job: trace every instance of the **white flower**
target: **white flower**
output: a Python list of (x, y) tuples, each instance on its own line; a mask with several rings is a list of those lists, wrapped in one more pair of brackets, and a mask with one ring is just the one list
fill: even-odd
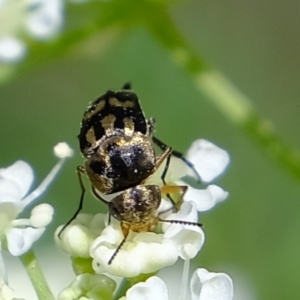
[(108, 218), (103, 214), (98, 214), (94, 215), (88, 214), (79, 214), (76, 219), (69, 224), (64, 230), (58, 238), (58, 235), (63, 227), (63, 226), (58, 227), (55, 233), (55, 241), (59, 248), (68, 254), (73, 257), (90, 258), (90, 250), (91, 246), (95, 239), (99, 236), (101, 232), (105, 227), (105, 222)]
[(91, 248), (91, 255), (93, 258), (93, 268), (96, 273), (101, 273), (106, 272), (112, 275), (124, 277), (132, 277), (137, 276), (142, 273), (149, 273), (154, 272), (166, 266), (173, 265), (178, 258), (178, 252), (175, 244), (172, 240), (164, 239), (163, 235), (150, 232), (145, 232), (141, 233), (131, 232), (127, 238), (127, 240), (110, 265), (108, 263), (117, 248), (120, 244), (123, 238), (123, 235), (121, 229), (117, 223), (112, 225), (109, 225), (95, 241)]
[(116, 285), (115, 281), (108, 277), (104, 275), (82, 274), (78, 275), (68, 288), (64, 289), (58, 296), (57, 300), (97, 300), (112, 299), (113, 293), (115, 289)]
[(12, 289), (7, 285), (1, 276), (0, 277), (0, 300), (12, 300), (14, 298), (14, 294)]
[(167, 300), (169, 299), (168, 290), (166, 285), (163, 280), (156, 276), (154, 276), (149, 278), (146, 282), (141, 282), (135, 285), (129, 289), (126, 293), (126, 297), (124, 297), (118, 300), (141, 300), (139, 299), (148, 300), (158, 299), (161, 300)]
[[(162, 229), (164, 233), (164, 237), (170, 239), (175, 242), (179, 255), (182, 259), (186, 260), (194, 258), (198, 253), (202, 247), (204, 243), (205, 237), (203, 232), (201, 228), (197, 226), (178, 224), (167, 223), (163, 223)], [(184, 202), (178, 212), (169, 215), (165, 220), (176, 220), (187, 221), (197, 223), (198, 221), (198, 216), (196, 207), (193, 202)]]
[(55, 35), (60, 29), (62, 25), (63, 21), (63, 2), (60, 0), (28, 0), (28, 16), (25, 21), (29, 34), (38, 39), (47, 39)]
[[(229, 193), (218, 186), (213, 184), (210, 184), (212, 185), (208, 185), (205, 189), (198, 189), (191, 186), (189, 186), (186, 193), (184, 197), (184, 201), (190, 201), (195, 203), (199, 212), (201, 212), (209, 210), (214, 207), (217, 203), (224, 201), (228, 196)], [(182, 185), (187, 184), (182, 181), (178, 181), (177, 183)]]
[[(187, 191), (184, 197), (184, 201), (191, 201), (195, 203), (199, 212), (208, 210), (215, 206), (218, 203), (225, 200), (228, 196), (228, 192), (225, 191), (219, 186), (212, 184), (203, 189), (195, 188), (187, 184), (187, 183), (181, 179), (186, 176), (191, 176), (197, 178), (193, 170), (186, 165), (182, 160), (172, 156), (169, 169), (166, 178), (166, 182), (170, 184), (183, 185), (187, 185), (188, 187)], [(227, 152), (208, 141), (200, 139), (193, 142), (187, 153), (186, 157), (194, 166), (201, 178), (202, 183), (209, 183), (225, 171), (230, 159)], [(149, 179), (149, 182), (157, 182), (163, 170), (165, 165), (162, 165), (156, 174)]]
[(23, 42), (20, 40), (16, 38), (8, 36), (9, 37), (0, 37), (0, 62), (3, 61), (10, 63), (16, 62), (20, 60), (25, 56), (26, 52), (26, 48)]
[[(191, 300), (232, 300), (233, 296), (233, 286), (231, 278), (227, 274), (221, 273), (211, 273), (204, 269), (197, 269), (194, 273), (191, 280), (190, 286), (191, 290)], [(124, 297), (119, 300), (137, 300), (144, 299), (148, 300), (152, 299), (169, 300), (168, 291), (166, 284), (158, 277), (154, 276), (149, 278), (146, 282), (142, 282), (135, 285), (128, 290), (125, 297)]]
[[(203, 139), (200, 139), (193, 142), (187, 153), (186, 157), (194, 166), (200, 175), (202, 180), (205, 182), (210, 182), (222, 173), (223, 173), (226, 168), (228, 164), (230, 159), (228, 153), (224, 150), (220, 148), (208, 141)], [(190, 175), (194, 176), (196, 175), (189, 170)]]
[(203, 269), (197, 269), (194, 273), (191, 279), (190, 287), (191, 291), (191, 300), (231, 300), (233, 297), (233, 286), (231, 278), (227, 274), (223, 273), (218, 273), (208, 272), (207, 270), (202, 268)]
[[(133, 277), (143, 273), (148, 273), (155, 272), (166, 266), (172, 265), (181, 257), (184, 259), (191, 259), (199, 252), (204, 242), (204, 233), (198, 226), (169, 223), (163, 223), (162, 228), (162, 233), (158, 234), (153, 232), (144, 232), (138, 233), (134, 232), (130, 232), (125, 242), (114, 259), (111, 264), (107, 264), (124, 237), (118, 221), (112, 220), (111, 225), (107, 226), (100, 235), (94, 242), (91, 248), (90, 253), (93, 259), (93, 267), (96, 273), (108, 272), (110, 274), (125, 277)], [(198, 222), (196, 206), (192, 203), (184, 203), (180, 211), (171, 215), (165, 219), (172, 220), (179, 220), (193, 222)]]
[(17, 298), (13, 295), (15, 294), (13, 290), (3, 281), (3, 277), (2, 279), (0, 275), (0, 300), (26, 300), (23, 298)]
[(26, 33), (36, 39), (43, 40), (48, 39), (56, 35), (61, 28), (63, 23), (63, 9), (64, 2), (61, 0), (2, 0), (0, 3), (0, 62), (11, 63), (17, 62), (23, 58), (27, 52), (25, 44), (20, 37)]
[[(28, 194), (34, 178), (32, 169), (29, 164), (21, 160), (6, 168), (0, 169), (0, 250), (2, 241), (4, 246), (13, 256), (18, 256), (27, 252), (35, 241), (40, 238), (44, 231), (46, 226), (51, 222), (53, 214), (53, 208), (48, 204), (41, 204), (32, 209), (31, 215), (29, 219), (17, 219), (17, 216), (24, 210), (26, 206), (30, 204), (40, 196), (53, 180), (62, 166), (65, 160), (70, 155), (70, 151), (65, 157), (61, 157), (58, 162), (39, 186), (32, 192)], [(7, 282), (4, 264), (1, 265), (2, 257), (0, 252), (0, 274), (2, 271), (4, 281)]]

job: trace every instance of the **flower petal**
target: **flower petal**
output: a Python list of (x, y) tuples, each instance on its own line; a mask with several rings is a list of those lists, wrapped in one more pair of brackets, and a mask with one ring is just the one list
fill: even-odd
[[(228, 153), (224, 150), (220, 148), (208, 141), (203, 139), (200, 139), (193, 142), (187, 153), (187, 158), (194, 166), (204, 182), (209, 182), (218, 176), (224, 171), (228, 164), (230, 159)], [(192, 176), (196, 176), (190, 169), (188, 173)]]
[[(30, 165), (23, 161), (19, 160), (10, 166), (6, 168), (0, 168), (0, 191), (1, 197), (0, 202), (15, 202), (20, 201), (27, 194), (34, 179), (33, 171)], [(6, 200), (6, 196), (8, 197)]]
[(180, 208), (179, 212), (171, 214), (165, 220), (169, 220), (193, 222), (196, 224), (195, 225), (174, 224), (170, 223), (164, 223), (162, 228), (164, 232), (164, 237), (173, 241), (175, 244), (179, 253), (180, 257), (184, 259), (191, 259), (195, 257), (202, 247), (204, 243), (205, 238), (204, 233), (200, 227), (196, 223), (198, 222), (198, 216), (196, 206), (193, 202), (184, 202)]
[(146, 282), (141, 282), (137, 284), (136, 284), (127, 291), (126, 296), (126, 300), (151, 300), (156, 299), (163, 300), (167, 300), (169, 299), (167, 286), (166, 285), (163, 280), (158, 277), (154, 276), (149, 278)]
[(9, 252), (14, 256), (19, 256), (27, 252), (31, 247), (34, 242), (39, 239), (45, 230), (45, 228), (33, 228), (30, 227), (26, 228), (12, 228), (6, 233), (8, 248)]
[[(190, 186), (189, 186), (185, 195), (184, 196), (184, 200), (187, 201), (191, 201), (195, 203), (198, 211), (205, 211), (209, 210), (215, 206), (218, 203), (225, 200), (228, 196), (229, 193), (218, 186), (216, 185), (208, 185), (206, 189), (197, 189)], [(181, 184), (181, 182), (178, 183)]]
[(233, 297), (233, 286), (231, 278), (227, 274), (223, 273), (217, 273), (209, 272), (205, 269), (197, 269), (194, 273), (192, 277), (190, 285), (191, 291), (191, 300), (231, 300)]
[[(183, 160), (174, 156), (171, 156), (171, 157), (168, 170), (166, 174), (165, 181), (168, 183), (173, 183), (180, 179), (188, 174), (189, 167), (187, 165)], [(161, 178), (162, 174), (165, 169), (166, 165), (166, 159), (155, 172), (155, 173), (150, 176), (146, 181), (146, 184), (155, 184), (162, 185), (163, 183)]]

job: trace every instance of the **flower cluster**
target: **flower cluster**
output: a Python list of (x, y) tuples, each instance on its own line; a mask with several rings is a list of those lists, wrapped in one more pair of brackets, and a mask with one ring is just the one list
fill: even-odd
[(11, 63), (17, 62), (25, 56), (26, 52), (26, 47), (23, 36), (28, 35), (39, 40), (45, 40), (55, 36), (62, 26), (63, 22), (63, 0), (0, 0), (0, 62)]
[[(190, 186), (184, 196), (183, 202), (178, 212), (172, 213), (172, 205), (168, 199), (163, 199), (157, 213), (162, 220), (174, 220), (179, 222), (162, 223), (158, 225), (155, 232), (130, 232), (126, 240), (120, 249), (119, 247), (124, 238), (123, 232), (119, 222), (113, 218), (108, 223), (108, 218), (103, 214), (90, 215), (81, 213), (63, 232), (58, 239), (57, 234), (62, 227), (58, 228), (56, 234), (56, 241), (59, 247), (73, 258), (73, 263), (78, 258), (82, 258), (85, 263), (92, 264), (92, 272), (99, 274), (89, 276), (98, 276), (105, 273), (109, 275), (130, 278), (137, 278), (146, 274), (149, 279), (144, 283), (137, 284), (127, 291), (126, 299), (168, 299), (168, 294), (166, 286), (162, 280), (157, 277), (150, 277), (164, 267), (172, 265), (180, 258), (187, 261), (195, 257), (202, 248), (205, 238), (204, 232), (200, 227), (195, 225), (198, 221), (198, 212), (206, 211), (227, 198), (228, 193), (218, 186), (209, 183), (222, 173), (229, 163), (229, 157), (226, 151), (205, 140), (196, 140), (187, 153), (187, 158), (194, 166), (206, 187), (201, 189)], [(210, 273), (203, 269), (198, 269), (191, 279), (191, 291), (192, 299), (232, 299), (232, 286), (231, 279), (225, 274)], [(187, 165), (179, 159), (172, 156), (166, 179), (167, 184), (179, 186), (188, 184), (183, 180), (187, 176), (195, 176)], [(164, 168), (164, 164), (144, 184), (157, 184), (162, 185), (160, 177)], [(77, 279), (68, 290), (75, 286), (80, 290), (81, 278)], [(112, 263), (108, 263), (118, 248), (119, 249)], [(216, 297), (217, 293), (225, 294), (224, 298)], [(66, 290), (61, 295), (66, 295)], [(208, 297), (202, 295), (214, 295)]]
[[(190, 292), (191, 300), (231, 300), (233, 297), (233, 286), (231, 278), (226, 274), (209, 272), (205, 269), (201, 268), (196, 270), (192, 276), (190, 283)], [(108, 299), (113, 299), (113, 294), (117, 285), (112, 279), (105, 275), (81, 274), (74, 280), (70, 286), (60, 293), (57, 300), (66, 300), (89, 299), (97, 300)], [(125, 296), (118, 299), (121, 300), (134, 300), (149, 299), (170, 300), (168, 288), (164, 281), (160, 278), (156, 276), (152, 276), (144, 282), (139, 282), (128, 289)]]
[(57, 163), (39, 186), (33, 191), (29, 193), (32, 184), (34, 179), (33, 171), (29, 164), (20, 160), (6, 168), (1, 168), (0, 171), (0, 299), (10, 299), (11, 290), (7, 285), (8, 281), (5, 267), (1, 252), (1, 249), (7, 251), (14, 256), (19, 256), (29, 251), (35, 241), (39, 239), (45, 231), (46, 227), (52, 220), (54, 211), (51, 205), (45, 203), (37, 205), (32, 210), (29, 219), (21, 218), (18, 219), (19, 214), (35, 201), (45, 190), (53, 180), (62, 166), (66, 158), (72, 156), (73, 151), (64, 143), (59, 143), (54, 149), (54, 153), (60, 159)]
[[(226, 300), (232, 299), (233, 295), (233, 287), (231, 278), (227, 274), (221, 273), (217, 273), (209, 272), (205, 269), (201, 268), (196, 270), (192, 276), (190, 284), (190, 290), (191, 300)], [(121, 298), (120, 300), (129, 300), (152, 299), (169, 300), (168, 289), (164, 281), (157, 277), (158, 276), (154, 276), (149, 278), (146, 282), (142, 282), (135, 285), (127, 291), (126, 296)]]

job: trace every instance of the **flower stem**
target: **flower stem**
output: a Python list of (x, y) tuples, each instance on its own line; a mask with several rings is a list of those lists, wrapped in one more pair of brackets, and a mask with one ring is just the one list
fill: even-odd
[(116, 293), (114, 297), (114, 300), (120, 299), (121, 297), (125, 296), (127, 291), (132, 285), (130, 281), (125, 278), (121, 281), (121, 282)]
[(20, 257), (23, 264), (29, 276), (37, 295), (39, 300), (54, 300), (54, 297), (50, 290), (43, 273), (40, 267), (33, 251), (30, 251)]
[(187, 291), (189, 275), (190, 261), (189, 259), (185, 260), (184, 261), (182, 275), (181, 282), (181, 286), (179, 294), (179, 300), (185, 300), (187, 297)]
[(276, 133), (270, 121), (260, 116), (250, 100), (220, 72), (209, 67), (201, 56), (194, 51), (177, 29), (170, 17), (165, 6), (152, 3), (153, 7), (145, 7), (144, 16), (144, 22), (154, 36), (169, 52), (173, 60), (190, 75), (197, 89), (202, 92), (206, 93), (210, 102), (229, 120), (243, 130), (249, 138), (259, 145), (262, 150), (267, 156), (283, 166), (286, 170), (296, 178), (300, 180), (300, 151), (285, 143)]

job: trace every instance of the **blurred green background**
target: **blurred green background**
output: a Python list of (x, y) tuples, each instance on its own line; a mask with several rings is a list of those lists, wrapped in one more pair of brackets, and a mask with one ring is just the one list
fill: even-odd
[[(27, 160), (36, 170), (36, 185), (56, 162), (51, 149), (58, 141), (67, 141), (76, 151), (76, 155), (68, 162), (52, 187), (43, 197), (43, 201), (53, 204), (56, 210), (56, 219), (40, 243), (40, 252), (51, 246), (53, 232), (58, 224), (65, 222), (75, 210), (80, 193), (75, 170), (83, 161), (78, 149), (77, 136), (82, 115), (88, 103), (107, 90), (120, 88), (124, 82), (131, 81), (140, 98), (146, 115), (155, 117), (157, 121), (157, 136), (176, 149), (184, 152), (193, 140), (200, 138), (208, 139), (228, 151), (231, 157), (231, 164), (226, 174), (216, 182), (231, 193), (229, 199), (201, 217), (207, 240), (195, 264), (215, 272), (222, 271), (231, 274), (238, 290), (241, 280), (250, 292), (250, 297), (244, 289), (238, 299), (297, 299), (300, 294), (300, 247), (299, 232), (300, 228), (299, 181), (293, 177), (263, 154), (261, 150), (196, 90), (189, 75), (173, 63), (167, 52), (146, 29), (139, 27), (118, 35), (114, 29), (99, 33), (50, 63), (42, 64), (31, 72), (26, 72), (0, 87), (1, 166), (7, 166), (18, 159)], [(220, 70), (241, 90), (252, 99), (253, 103), (261, 114), (272, 122), (283, 139), (294, 146), (300, 147), (299, 132), (300, 122), (299, 87), (300, 65), (300, 1), (233, 1), (206, 1), (194, 0), (177, 2), (171, 5), (169, 11), (178, 28), (197, 52), (203, 56), (209, 64)], [(67, 8), (65, 30), (85, 23), (95, 11), (97, 3), (73, 6)], [(83, 211), (90, 212), (107, 210), (88, 193)], [(43, 51), (47, 51), (46, 43)]]

